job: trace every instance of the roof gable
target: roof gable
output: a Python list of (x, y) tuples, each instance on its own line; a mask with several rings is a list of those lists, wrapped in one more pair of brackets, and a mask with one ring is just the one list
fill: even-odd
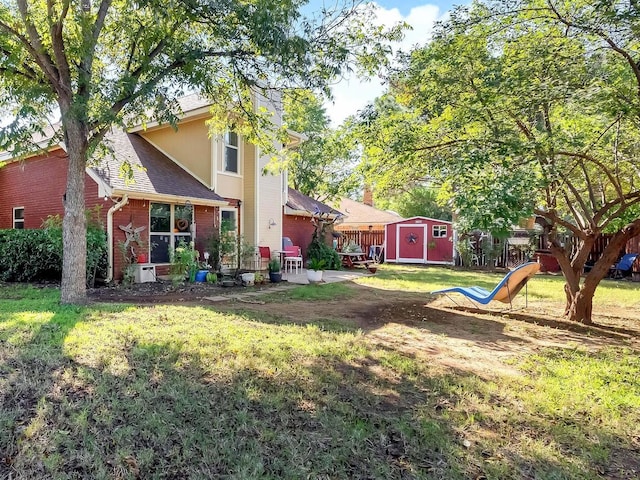
[[(108, 185), (113, 189), (133, 193), (177, 196), (224, 202), (224, 199), (211, 190), (195, 178), (137, 134), (126, 133), (120, 130), (111, 132), (104, 140), (112, 148), (113, 153), (102, 159), (99, 164), (90, 169), (96, 174)], [(131, 165), (133, 176), (133, 183), (127, 183), (121, 173), (121, 165), (126, 161)]]

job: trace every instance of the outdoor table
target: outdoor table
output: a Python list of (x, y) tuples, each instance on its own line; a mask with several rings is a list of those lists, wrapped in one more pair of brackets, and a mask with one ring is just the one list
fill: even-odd
[(366, 254), (362, 252), (336, 252), (340, 255), (343, 266), (349, 268), (354, 268), (358, 266), (362, 266), (367, 267), (374, 262), (367, 259)]

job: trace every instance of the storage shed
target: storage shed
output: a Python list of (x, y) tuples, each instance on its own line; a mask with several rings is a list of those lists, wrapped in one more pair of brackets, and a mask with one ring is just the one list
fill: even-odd
[(453, 264), (454, 254), (454, 247), (452, 222), (424, 217), (415, 217), (390, 223), (385, 226), (385, 261), (393, 263)]

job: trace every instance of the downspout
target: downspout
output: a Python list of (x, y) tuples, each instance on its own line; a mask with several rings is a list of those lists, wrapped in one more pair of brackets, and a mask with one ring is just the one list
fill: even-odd
[(113, 236), (113, 214), (127, 204), (129, 200), (127, 194), (124, 194), (121, 200), (113, 205), (108, 211), (107, 216), (107, 241), (108, 257), (107, 274), (106, 283), (113, 281), (114, 269), (114, 259)]

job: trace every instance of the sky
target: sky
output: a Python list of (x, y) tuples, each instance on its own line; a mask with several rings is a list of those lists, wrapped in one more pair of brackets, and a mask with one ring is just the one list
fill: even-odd
[[(393, 44), (394, 50), (409, 51), (412, 46), (418, 44), (423, 45), (428, 41), (434, 22), (445, 17), (454, 4), (462, 4), (468, 2), (445, 0), (375, 0), (379, 8), (377, 21), (382, 24), (391, 25), (404, 21), (414, 28), (405, 32), (405, 37), (402, 42)], [(384, 87), (379, 79), (374, 78), (369, 81), (362, 81), (353, 76), (343, 79), (332, 86), (333, 100), (325, 102), (325, 107), (334, 127), (340, 124), (348, 116), (356, 113), (384, 91)], [(312, 9), (315, 5), (322, 6), (322, 0), (311, 0), (309, 5)]]

